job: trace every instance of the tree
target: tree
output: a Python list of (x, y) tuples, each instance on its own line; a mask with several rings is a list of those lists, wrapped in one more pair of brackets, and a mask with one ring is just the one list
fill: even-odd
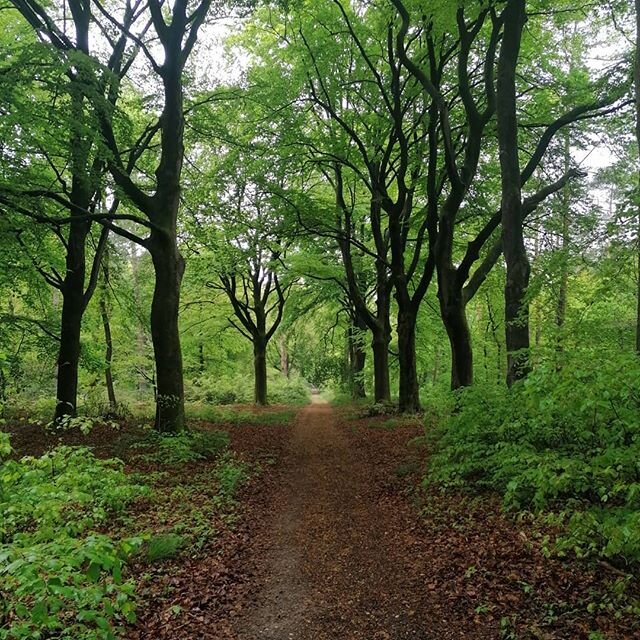
[[(503, 218), (502, 208), (490, 215), (487, 209), (491, 202), (490, 183), (495, 155), (492, 125), (496, 111), (496, 56), (500, 42), (504, 45), (504, 16), (496, 14), (494, 7), (454, 7), (422, 18), (424, 36), (429, 42), (440, 23), (450, 14), (447, 32), (456, 36), (442, 67), (436, 61), (433, 44), (428, 48), (427, 63), (415, 62), (421, 58), (407, 54), (405, 42), (411, 25), (411, 15), (402, 0), (391, 0), (401, 16), (402, 25), (397, 37), (398, 56), (433, 99), (434, 137), (428, 157), (427, 177), (441, 166), (445, 181), (434, 186), (434, 177), (427, 185), (428, 202), (433, 211), (431, 223), (427, 226), (430, 248), (425, 265), (435, 265), (438, 278), (438, 295), (442, 320), (447, 330), (451, 349), (451, 385), (453, 389), (473, 383), (473, 353), (466, 313), (466, 307), (503, 253), (502, 237), (494, 238)], [(619, 108), (622, 102), (620, 87), (597, 78), (591, 85), (576, 92), (584, 101), (559, 114), (547, 108), (543, 117), (552, 119), (549, 124), (523, 123), (522, 128), (528, 148), (528, 159), (520, 175), (520, 188), (529, 187), (533, 191), (520, 203), (522, 218), (530, 215), (546, 198), (582, 174), (572, 166), (562, 175), (550, 183), (548, 176), (538, 176), (545, 155), (557, 132), (573, 122), (605, 115)], [(548, 98), (547, 94), (534, 83), (527, 95)], [(445, 65), (455, 63), (455, 70), (446, 72)], [(465, 243), (464, 252), (458, 248)]]
[[(31, 129), (37, 114), (27, 110), (12, 115), (21, 133), (19, 139), (44, 159), (45, 174), (34, 173), (34, 165), (30, 164), (12, 176), (12, 184), (3, 185), (0, 195), (0, 204), (32, 221), (48, 226), (58, 238), (64, 250), (64, 276), (39, 264), (35, 267), (48, 284), (61, 292), (63, 302), (61, 312), (55, 421), (76, 413), (82, 317), (96, 288), (102, 255), (108, 239), (109, 227), (102, 228), (91, 263), (87, 269), (87, 243), (96, 211), (102, 200), (106, 163), (96, 131), (97, 126), (90, 104), (98, 98), (114, 109), (119, 93), (118, 84), (135, 59), (138, 50), (126, 48), (126, 34), (106, 41), (110, 53), (102, 66), (92, 55), (89, 35), (92, 22), (91, 7), (79, 0), (70, 0), (69, 7), (75, 34), (69, 35), (55, 22), (57, 7), (45, 8), (35, 0), (15, 0), (11, 3), (41, 39), (47, 42), (42, 48), (54, 50), (49, 53), (55, 72), (53, 79), (39, 73), (23, 79), (27, 95), (35, 90), (43, 102), (49, 101), (48, 109), (56, 122), (60, 117), (60, 101), (64, 106), (65, 118), (58, 133), (65, 132), (67, 146), (58, 153), (59, 142), (52, 148), (48, 133), (41, 128)], [(126, 3), (122, 18), (125, 29), (130, 29), (140, 4)], [(107, 217), (114, 218), (120, 202), (115, 198)], [(66, 210), (66, 217), (52, 212), (52, 205)], [(27, 249), (18, 231), (16, 238), (23, 249)], [(29, 106), (32, 102), (27, 99), (14, 105)], [(34, 51), (31, 44), (24, 53), (28, 56)], [(67, 98), (60, 100), (61, 91)], [(39, 86), (49, 94), (38, 91)]]
[(283, 247), (279, 236), (277, 222), (269, 213), (268, 195), (261, 192), (254, 184), (238, 184), (232, 199), (235, 211), (233, 216), (224, 216), (220, 223), (220, 227), (212, 261), (212, 270), (217, 273), (217, 281), (209, 280), (208, 287), (221, 289), (226, 294), (238, 322), (230, 319), (231, 324), (252, 343), (254, 364), (254, 400), (257, 404), (266, 405), (268, 400), (267, 377), (267, 347), (281, 323), (288, 294), (292, 284), (284, 284), (278, 271), (282, 269)]
[(502, 15), (504, 23), (504, 32), (499, 58), (496, 97), (497, 126), (500, 156), (502, 195), (501, 204), (503, 249), (507, 268), (505, 292), (505, 311), (507, 358), (507, 382), (509, 386), (527, 375), (529, 368), (528, 360), (529, 336), (528, 303), (525, 298), (529, 281), (530, 269), (524, 239), (520, 171), (518, 151), (518, 128), (516, 104), (516, 71), (524, 25), (526, 20), (526, 0), (508, 0)]
[[(142, 238), (120, 227), (114, 230), (146, 248), (151, 255), (155, 274), (155, 286), (151, 310), (151, 330), (156, 368), (157, 390), (155, 428), (163, 432), (177, 432), (185, 428), (183, 366), (178, 323), (181, 285), (185, 263), (178, 246), (178, 216), (180, 208), (181, 178), (184, 155), (184, 136), (185, 118), (183, 78), (185, 66), (196, 43), (199, 29), (206, 19), (212, 0), (202, 0), (189, 10), (188, 0), (179, 0), (173, 4), (167, 17), (162, 3), (158, 0), (148, 0), (149, 18), (162, 49), (163, 60), (160, 64), (141, 40), (131, 34), (125, 25), (115, 24), (143, 50), (149, 63), (162, 84), (162, 113), (156, 122), (146, 127), (134, 147), (133, 162), (124, 164), (110, 114), (103, 110), (101, 114), (102, 133), (110, 152), (109, 169), (118, 188), (127, 200), (145, 217), (136, 221), (149, 229), (149, 237)], [(154, 174), (152, 195), (148, 193), (145, 178), (137, 182), (135, 178), (136, 160), (159, 130), (159, 159)]]

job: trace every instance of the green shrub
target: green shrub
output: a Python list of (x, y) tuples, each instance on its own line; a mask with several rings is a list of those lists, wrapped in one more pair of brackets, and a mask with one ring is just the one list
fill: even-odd
[(254, 413), (252, 410), (239, 410), (223, 407), (204, 407), (200, 413), (201, 419), (218, 424), (225, 425), (287, 425), (292, 422), (296, 414), (295, 410), (288, 409), (276, 411), (270, 411)]
[[(124, 473), (121, 461), (99, 460), (86, 448), (60, 447), (39, 458), (29, 457), (19, 460), (5, 460), (0, 466), (0, 631), (0, 639), (25, 639), (50, 637), (86, 640), (114, 638), (118, 624), (135, 619), (134, 584), (123, 579), (122, 574), (127, 558), (142, 545), (140, 537), (116, 541), (96, 531), (136, 498), (147, 493), (146, 488), (132, 483)], [(2, 452), (6, 455), (8, 440), (2, 438)]]
[(293, 375), (289, 378), (284, 377), (280, 372), (274, 372), (269, 376), (268, 385), (268, 392), (269, 402), (276, 404), (295, 405), (302, 405), (310, 402), (310, 392), (309, 385), (301, 378)]
[(171, 533), (154, 535), (148, 542), (146, 557), (149, 562), (155, 562), (173, 558), (177, 556), (179, 552), (184, 546), (186, 542), (185, 538), (179, 534)]
[(226, 405), (240, 403), (249, 403), (252, 401), (253, 387), (252, 379), (248, 376), (237, 376), (226, 378), (203, 376), (189, 382), (186, 386), (186, 397), (189, 402), (202, 402), (215, 405)]
[(137, 446), (151, 447), (153, 451), (140, 455), (142, 459), (152, 462), (171, 465), (204, 460), (212, 460), (219, 456), (229, 446), (229, 435), (225, 432), (217, 430), (213, 431), (192, 431), (175, 434), (159, 434), (155, 432), (151, 433), (147, 439)]
[(220, 495), (226, 500), (232, 500), (238, 490), (247, 480), (249, 476), (249, 470), (246, 464), (240, 461), (232, 455), (225, 455), (221, 460), (215, 471), (216, 481), (217, 479)]
[[(252, 376), (241, 375), (228, 378), (215, 378), (204, 376), (188, 382), (186, 388), (186, 398), (190, 402), (214, 405), (249, 404), (253, 402), (253, 394), (254, 382)], [(269, 370), (268, 375), (268, 398), (270, 403), (296, 405), (308, 403), (310, 399), (309, 385), (301, 377), (293, 376), (286, 378), (279, 371)]]
[(506, 508), (567, 513), (568, 535), (559, 542), (559, 549), (571, 548), (582, 554), (589, 553), (640, 561), (640, 530), (638, 526), (640, 510), (640, 366), (636, 359), (620, 357), (593, 365), (589, 362), (573, 361), (557, 372), (553, 367), (540, 367), (525, 381), (509, 391), (502, 388), (472, 388), (459, 394), (457, 412), (448, 420), (440, 433), (438, 451), (431, 462), (427, 481), (447, 487), (471, 485), (493, 489), (503, 493)]

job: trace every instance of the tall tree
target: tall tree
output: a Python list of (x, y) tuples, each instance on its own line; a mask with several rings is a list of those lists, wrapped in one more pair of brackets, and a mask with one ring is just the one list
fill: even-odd
[[(280, 325), (291, 284), (282, 282), (283, 260), (286, 243), (283, 221), (278, 217), (279, 211), (269, 194), (264, 192), (255, 183), (241, 182), (225, 192), (218, 194), (220, 200), (213, 217), (216, 221), (215, 228), (204, 237), (212, 240), (209, 245), (210, 270), (216, 274), (216, 278), (208, 280), (207, 286), (224, 291), (229, 301), (236, 319), (230, 318), (230, 324), (252, 343), (254, 366), (254, 400), (257, 404), (266, 405), (268, 400), (267, 375), (267, 346)], [(200, 241), (207, 245), (205, 238)]]
[(529, 373), (529, 324), (526, 291), (529, 283), (530, 269), (524, 238), (518, 138), (518, 124), (516, 104), (516, 72), (524, 25), (526, 21), (526, 0), (508, 0), (502, 15), (504, 30), (498, 64), (496, 99), (497, 127), (501, 173), (501, 201), (503, 250), (506, 263), (505, 310), (507, 358), (507, 385), (511, 385)]
[[(184, 69), (197, 40), (199, 30), (207, 16), (212, 0), (202, 0), (190, 8), (188, 0), (178, 0), (168, 9), (161, 0), (149, 0), (147, 5), (150, 20), (162, 50), (162, 62), (158, 62), (143, 41), (135, 37), (136, 44), (142, 48), (150, 65), (162, 84), (162, 113), (156, 122), (148, 125), (138, 140), (138, 146), (147, 144), (159, 130), (159, 159), (154, 174), (152, 193), (148, 190), (146, 176), (138, 180), (135, 162), (127, 164), (123, 162), (112, 119), (108, 112), (102, 111), (102, 132), (110, 152), (109, 169), (118, 188), (126, 198), (145, 217), (137, 221), (149, 229), (149, 236), (144, 239), (121, 228), (114, 229), (149, 250), (154, 265), (155, 285), (151, 311), (151, 331), (155, 358), (157, 390), (155, 428), (163, 432), (181, 431), (185, 426), (183, 365), (178, 323), (180, 302), (180, 292), (185, 263), (178, 246), (178, 218), (180, 207), (181, 182), (184, 154), (185, 109), (184, 104)], [(115, 24), (130, 37), (130, 32), (122, 25)]]
[(636, 39), (635, 44), (634, 67), (635, 115), (635, 134), (638, 153), (637, 176), (637, 190), (635, 195), (638, 212), (637, 253), (638, 267), (637, 282), (638, 286), (637, 291), (636, 336), (636, 351), (640, 355), (640, 0), (635, 0), (635, 35)]
[[(62, 127), (66, 128), (67, 148), (60, 160), (53, 149), (47, 148), (46, 133), (40, 129), (40, 135), (29, 132), (30, 141), (49, 166), (51, 179), (34, 184), (27, 178), (2, 188), (0, 203), (37, 223), (49, 226), (61, 241), (65, 256), (64, 276), (38, 265), (38, 270), (49, 284), (60, 291), (62, 298), (59, 350), (57, 360), (57, 387), (55, 421), (76, 413), (81, 326), (84, 313), (97, 285), (102, 253), (107, 241), (109, 229), (103, 226), (91, 264), (87, 265), (87, 241), (92, 229), (93, 216), (100, 205), (106, 165), (90, 104), (98, 98), (114, 109), (119, 93), (119, 82), (134, 62), (138, 50), (127, 46), (127, 36), (123, 34), (116, 38), (104, 40), (108, 53), (105, 65), (99, 64), (90, 49), (91, 5), (80, 0), (70, 0), (68, 4), (73, 27), (71, 35), (66, 32), (66, 21), (61, 28), (57, 19), (60, 6), (46, 7), (33, 0), (12, 0), (12, 4), (45, 43), (45, 47), (55, 50), (61, 75), (60, 86), (51, 88), (52, 116), (58, 110), (59, 92), (66, 93), (68, 115)], [(126, 30), (132, 27), (141, 3), (126, 3), (121, 17)], [(19, 113), (13, 116), (26, 133), (33, 123), (21, 121)], [(30, 77), (31, 91), (37, 91), (39, 73)], [(51, 212), (51, 204), (65, 209), (68, 217)], [(110, 209), (110, 218), (115, 215), (119, 204), (116, 198)]]

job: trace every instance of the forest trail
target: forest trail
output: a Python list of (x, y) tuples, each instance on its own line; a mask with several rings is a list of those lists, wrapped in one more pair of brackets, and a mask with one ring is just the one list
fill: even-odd
[(239, 425), (230, 430), (234, 450), (245, 459), (258, 461), (263, 470), (240, 496), (238, 516), (205, 553), (161, 566), (149, 585), (139, 619), (126, 640), (494, 640), (517, 637), (526, 640), (589, 640), (595, 637), (638, 640), (640, 631), (632, 618), (617, 621), (605, 611), (590, 613), (585, 603), (596, 597), (605, 602), (611, 587), (602, 568), (545, 556), (542, 547), (544, 537), (534, 521), (518, 520), (502, 512), (498, 498), (419, 490), (429, 452), (421, 420), (394, 416), (367, 416), (360, 407), (333, 408), (316, 399), (297, 413), (294, 422)]
[(408, 576), (414, 573), (406, 571), (408, 540), (398, 540), (397, 512), (388, 501), (382, 500), (372, 480), (373, 467), (354, 451), (352, 443), (338, 426), (333, 408), (315, 397), (313, 403), (300, 412), (293, 430), (288, 461), (267, 536), (256, 550), (255, 600), (243, 611), (235, 625), (238, 640), (312, 640), (362, 638), (370, 640), (427, 638), (420, 628), (414, 604), (403, 599), (404, 595), (416, 592), (415, 585), (407, 584)]

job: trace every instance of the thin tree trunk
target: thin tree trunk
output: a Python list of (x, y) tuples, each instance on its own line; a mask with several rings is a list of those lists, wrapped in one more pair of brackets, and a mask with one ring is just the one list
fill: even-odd
[[(557, 330), (556, 345), (556, 351), (559, 357), (557, 367), (561, 366), (561, 357), (564, 350), (564, 339), (563, 330), (566, 319), (569, 273), (568, 256), (570, 240), (570, 220), (571, 198), (570, 185), (564, 187), (561, 203), (561, 258), (560, 275), (558, 291), (558, 296), (556, 302), (556, 326)], [(568, 132), (565, 132), (564, 141), (564, 157), (565, 173), (570, 169), (570, 138)]]
[(363, 337), (357, 327), (350, 326), (348, 332), (349, 354), (349, 368), (350, 388), (352, 399), (362, 399), (366, 397), (365, 387), (363, 373), (366, 360), (366, 353), (363, 347)]
[(635, 0), (636, 32), (636, 46), (634, 64), (635, 106), (635, 116), (636, 120), (635, 127), (636, 139), (638, 150), (637, 185), (636, 197), (637, 215), (638, 219), (637, 246), (638, 273), (637, 276), (637, 303), (636, 326), (636, 352), (640, 355), (640, 0)]
[(105, 298), (101, 296), (100, 303), (100, 311), (103, 325), (105, 340), (105, 380), (110, 409), (115, 409), (117, 403), (112, 373), (113, 343), (107, 305)]
[(205, 370), (205, 362), (204, 345), (201, 341), (198, 346), (199, 371), (201, 375), (204, 374)]
[(507, 382), (509, 386), (529, 373), (529, 306), (526, 296), (530, 273), (530, 267), (525, 247), (523, 230), (520, 169), (518, 154), (518, 129), (516, 105), (516, 71), (523, 29), (526, 19), (526, 0), (509, 0), (503, 12), (504, 30), (498, 65), (497, 94), (496, 107), (502, 190), (502, 229), (504, 253), (507, 269), (505, 291), (505, 314), (507, 355), (508, 359)]
[(437, 383), (439, 373), (440, 365), (440, 350), (437, 346), (434, 357), (434, 363), (432, 373), (432, 384), (434, 387)]
[[(542, 331), (543, 319), (542, 308), (539, 300), (534, 303), (535, 332), (534, 330), (534, 343), (536, 350), (540, 347), (542, 338)], [(541, 253), (541, 246), (540, 229), (536, 233), (534, 244), (534, 263), (536, 263)]]
[(281, 333), (278, 339), (277, 343), (280, 362), (280, 369), (283, 375), (289, 380), (290, 374), (290, 360), (288, 351), (287, 346), (287, 338), (285, 334)]
[(107, 295), (107, 288), (109, 285), (109, 254), (107, 249), (104, 254), (102, 262), (103, 281), (100, 294), (99, 304), (105, 339), (105, 381), (110, 409), (115, 410), (117, 403), (112, 373), (113, 345), (109, 314)]

